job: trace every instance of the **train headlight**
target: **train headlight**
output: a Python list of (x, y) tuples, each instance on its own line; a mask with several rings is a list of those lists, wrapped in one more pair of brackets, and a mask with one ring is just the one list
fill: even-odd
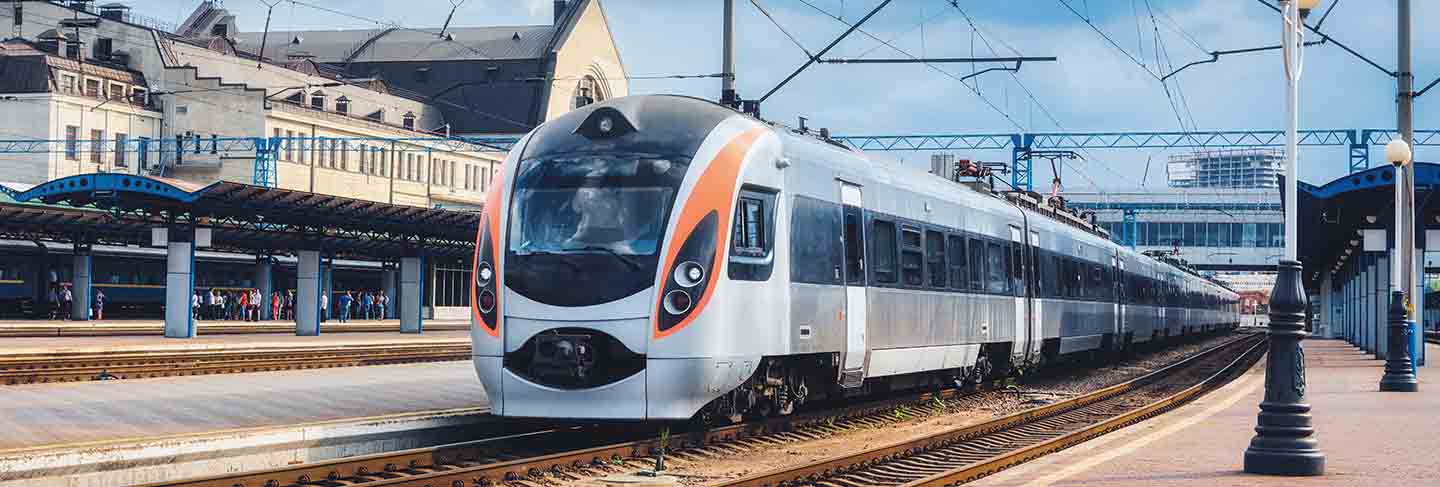
[(693, 304), (691, 297), (688, 293), (682, 290), (674, 290), (667, 294), (665, 298), (664, 306), (667, 312), (674, 315), (684, 314), (690, 310)]
[(493, 270), (488, 263), (481, 263), (478, 272), (479, 284), (486, 287), (493, 278)]
[(612, 118), (607, 116), (608, 117), (601, 117), (597, 123), (597, 127), (601, 133), (607, 135), (611, 133), (614, 128), (614, 122)]
[(705, 276), (705, 270), (701, 265), (693, 261), (688, 261), (676, 266), (673, 277), (676, 283), (683, 287), (688, 288), (694, 287), (702, 282)]
[(487, 289), (481, 292), (478, 298), (479, 307), (482, 313), (488, 313), (494, 310), (496, 302), (495, 294), (491, 290)]

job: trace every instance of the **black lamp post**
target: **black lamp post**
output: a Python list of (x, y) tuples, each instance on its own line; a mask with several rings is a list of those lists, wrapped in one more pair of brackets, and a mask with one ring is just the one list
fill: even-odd
[(1306, 388), (1304, 353), (1300, 343), (1308, 334), (1304, 328), (1306, 298), (1301, 283), (1301, 263), (1291, 260), (1282, 260), (1270, 300), (1269, 347), (1266, 369), (1265, 396), (1260, 406), (1256, 434), (1244, 454), (1244, 472), (1273, 475), (1308, 476), (1324, 474), (1325, 456), (1319, 449), (1305, 392)]
[(1306, 336), (1307, 299), (1302, 284), (1302, 267), (1298, 258), (1298, 83), (1301, 72), (1300, 58), (1303, 47), (1303, 20), (1306, 13), (1318, 5), (1319, 0), (1279, 0), (1282, 14), (1282, 45), (1287, 85), (1286, 95), (1287, 123), (1285, 197), (1286, 228), (1284, 257), (1278, 264), (1278, 274), (1271, 294), (1268, 331), (1269, 341), (1264, 398), (1261, 404), (1256, 433), (1244, 455), (1244, 471), (1251, 473), (1274, 475), (1311, 476), (1324, 474), (1325, 456), (1318, 448), (1309, 405), (1305, 400), (1306, 387), (1304, 353), (1300, 343)]
[(1395, 168), (1395, 207), (1396, 219), (1395, 226), (1396, 244), (1393, 258), (1395, 264), (1392, 272), (1391, 301), (1388, 311), (1386, 354), (1387, 359), (1379, 386), (1379, 391), (1392, 392), (1418, 392), (1418, 380), (1413, 371), (1409, 349), (1411, 338), (1411, 328), (1408, 322), (1409, 313), (1405, 303), (1405, 284), (1401, 279), (1403, 243), (1399, 237), (1404, 221), (1404, 216), (1413, 214), (1413, 209), (1404, 212), (1402, 196), (1402, 168), (1413, 156), (1408, 144), (1404, 140), (1396, 138), (1386, 145), (1386, 156)]

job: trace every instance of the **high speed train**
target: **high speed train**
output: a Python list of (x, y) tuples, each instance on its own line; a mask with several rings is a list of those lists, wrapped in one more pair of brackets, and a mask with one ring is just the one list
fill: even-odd
[(701, 99), (655, 95), (618, 98), (575, 110), (537, 128), (517, 142), (492, 188), (477, 235), (472, 306), (473, 362), (495, 415), (568, 419), (651, 420), (738, 419), (744, 416), (787, 414), (809, 399), (847, 397), (887, 389), (970, 382), (1027, 369), (1076, 353), (1108, 350), (1239, 325), (1236, 293), (1187, 270), (1114, 244), (1093, 226), (1020, 196), (984, 193), (929, 174), (874, 160), (834, 143), (776, 126)]

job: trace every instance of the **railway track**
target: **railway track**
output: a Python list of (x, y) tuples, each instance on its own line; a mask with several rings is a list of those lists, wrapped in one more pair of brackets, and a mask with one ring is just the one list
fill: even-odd
[(1068, 400), (1006, 416), (988, 422), (799, 466), (712, 484), (707, 487), (788, 487), (809, 486), (832, 487), (948, 487), (968, 482), (1052, 452), (1058, 451), (1173, 409), (1227, 382), (1253, 364), (1263, 354), (1265, 342), (1262, 334), (1239, 339), (1147, 375)]
[(616, 465), (631, 459), (643, 458), (647, 460), (662, 448), (672, 452), (687, 452), (707, 449), (777, 444), (815, 439), (855, 429), (881, 427), (911, 418), (936, 414), (967, 406), (968, 401), (980, 401), (983, 394), (966, 394), (953, 389), (934, 393), (910, 394), (895, 398), (871, 401), (839, 410), (818, 411), (695, 432), (659, 435), (656, 430), (627, 425), (579, 426), (547, 429), (463, 443), (327, 461), (277, 469), (150, 484), (141, 487), (286, 487), (307, 485), (339, 485), (435, 487), (485, 487), (528, 480), (543, 484), (583, 478), (596, 473), (620, 472)]
[(128, 352), (53, 352), (0, 356), (0, 384), (11, 385), (21, 384), (197, 375), (373, 365), (464, 360), (470, 359), (471, 344), (462, 342), (450, 344), (423, 343), (417, 344), (359, 344), (312, 348), (279, 347), (269, 348)]
[[(970, 396), (957, 390), (906, 394), (901, 397), (871, 401), (839, 411), (829, 410), (664, 436), (655, 429), (623, 424), (545, 428), (537, 425), (533, 431), (463, 443), (327, 461), (270, 470), (150, 484), (141, 487), (283, 487), (321, 485), (473, 487), (558, 476), (578, 479), (580, 470), (600, 471), (639, 457), (652, 457), (663, 445), (667, 452), (763, 439), (772, 442), (802, 441), (859, 428), (872, 428), (905, 419), (894, 416), (898, 409), (910, 415), (930, 414), (962, 404)], [(576, 445), (592, 445), (575, 450)]]

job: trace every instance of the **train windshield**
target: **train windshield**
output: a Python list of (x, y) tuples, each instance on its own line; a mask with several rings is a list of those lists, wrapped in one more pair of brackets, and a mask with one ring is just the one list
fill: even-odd
[(626, 156), (577, 154), (520, 162), (512, 209), (509, 249), (518, 255), (541, 253), (604, 253), (624, 255), (653, 255), (658, 252), (663, 233), (663, 226), (688, 161), (639, 154)]
[(689, 158), (640, 153), (588, 152), (541, 156), (518, 163), (509, 222), (506, 275), (507, 286), (535, 300), (554, 305), (577, 306), (605, 303), (651, 287), (669, 214), (689, 164)]

